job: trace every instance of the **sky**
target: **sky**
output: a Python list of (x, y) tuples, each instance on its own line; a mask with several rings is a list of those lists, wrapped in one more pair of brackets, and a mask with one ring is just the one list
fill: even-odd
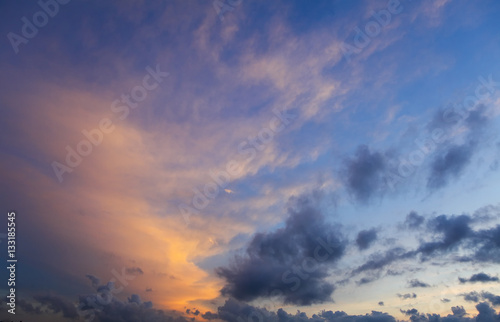
[(0, 169), (1, 179), (0, 261), (8, 268), (8, 233), (15, 222), (15, 286), (8, 285), (12, 270), (0, 271), (0, 319), (16, 321), (176, 321), (252, 322), (257, 321), (500, 321), (500, 136), (500, 2), (492, 0), (274, 1), (227, 0), (117, 1), (42, 0), (0, 2)]

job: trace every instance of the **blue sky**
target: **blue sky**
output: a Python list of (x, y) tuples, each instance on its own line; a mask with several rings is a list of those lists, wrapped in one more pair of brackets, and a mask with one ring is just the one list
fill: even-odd
[[(5, 36), (0, 51), (1, 80), (0, 157), (2, 181), (0, 194), (4, 213), (15, 210), (17, 220), (17, 317), (30, 321), (236, 321), (252, 319), (273, 321), (430, 321), (439, 315), (439, 321), (493, 321), (499, 318), (498, 266), (500, 255), (499, 201), (500, 125), (499, 4), (495, 1), (438, 0), (429, 2), (399, 1), (148, 1), (105, 2), (40, 0), (0, 3), (0, 28)], [(1, 318), (10, 318), (6, 298), (2, 298)], [(7, 231), (7, 219), (0, 223), (1, 232)]]

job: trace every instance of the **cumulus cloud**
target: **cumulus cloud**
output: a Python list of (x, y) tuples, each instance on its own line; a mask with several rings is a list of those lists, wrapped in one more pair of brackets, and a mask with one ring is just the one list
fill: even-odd
[(233, 263), (228, 267), (220, 267), (216, 269), (216, 274), (226, 280), (226, 284), (221, 290), (222, 295), (233, 297), (238, 300), (248, 301), (260, 298), (280, 297), (286, 304), (307, 305), (329, 301), (334, 290), (334, 285), (327, 281), (328, 269), (343, 255), (347, 243), (340, 233), (337, 228), (325, 222), (324, 216), (315, 206), (316, 200), (312, 197), (301, 197), (294, 201), (294, 205), (288, 209), (289, 215), (284, 227), (273, 232), (256, 234), (250, 242), (243, 256), (236, 256)]

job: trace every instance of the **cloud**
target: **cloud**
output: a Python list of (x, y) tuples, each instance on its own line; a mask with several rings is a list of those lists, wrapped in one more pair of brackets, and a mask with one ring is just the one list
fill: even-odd
[(86, 277), (91, 281), (93, 286), (98, 286), (100, 283), (100, 279), (95, 276), (91, 274), (87, 274)]
[(356, 239), (356, 243), (359, 249), (362, 250), (368, 249), (377, 239), (377, 233), (376, 229), (371, 229), (369, 230), (364, 230), (359, 232)]
[(126, 268), (125, 270), (128, 274), (135, 275), (143, 275), (143, 272), (141, 268), (137, 267), (129, 267), (131, 268)]
[(284, 227), (273, 232), (256, 234), (250, 242), (246, 249), (246, 254), (234, 258), (233, 264), (228, 267), (220, 267), (216, 269), (216, 274), (226, 280), (226, 284), (221, 290), (222, 295), (233, 297), (238, 300), (249, 301), (259, 298), (280, 297), (286, 304), (307, 305), (329, 301), (334, 290), (334, 285), (327, 281), (328, 270), (336, 260), (342, 257), (347, 243), (335, 227), (325, 222), (323, 215), (315, 206), (316, 200), (312, 197), (301, 197), (293, 201), (295, 205), (288, 209), (289, 215), (285, 223)]
[(406, 315), (407, 316), (418, 315), (418, 310), (414, 308), (412, 309), (404, 310), (400, 310), (401, 312), (402, 313)]
[(475, 319), (466, 317), (468, 314), (465, 309), (461, 306), (456, 306), (451, 308), (452, 314), (448, 315), (443, 317), (438, 314), (420, 314), (417, 309), (399, 310), (407, 316), (410, 316), (410, 321), (421, 322), (472, 322), (477, 320)]
[(17, 298), (16, 305), (17, 305), (25, 312), (29, 314), (37, 315), (42, 314), (42, 311), (40, 307), (38, 305), (37, 307), (33, 306), (33, 304), (21, 298), (19, 298), (18, 300)]
[(490, 292), (484, 291), (480, 293), (476, 291), (471, 291), (473, 292), (465, 293), (461, 294), (464, 298), (465, 301), (478, 303), (481, 300), (487, 300), (491, 302), (494, 306), (499, 306), (500, 304), (500, 296), (498, 296)]
[(112, 321), (121, 322), (137, 321), (166, 322), (187, 322), (188, 320), (181, 316), (179, 312), (172, 311), (167, 312), (153, 308), (153, 303), (150, 301), (143, 301), (138, 294), (133, 294), (123, 301), (114, 296), (120, 291), (115, 288), (113, 281), (106, 284), (96, 287), (96, 293), (79, 296), (79, 299), (77, 308), (73, 307), (80, 316), (98, 322)]
[(420, 245), (418, 251), (426, 255), (432, 254), (433, 252), (441, 250), (447, 250), (454, 247), (461, 241), (468, 237), (472, 237), (472, 231), (470, 224), (472, 220), (470, 216), (464, 215), (454, 216), (441, 215), (429, 221), (428, 225), (430, 230), (442, 236), (440, 241), (427, 242)]
[(418, 228), (424, 223), (425, 219), (424, 217), (417, 214), (417, 212), (413, 211), (411, 211), (406, 217), (405, 223), (404, 223), (406, 227), (411, 228), (409, 229), (414, 229)]
[(475, 320), (478, 322), (488, 322), (498, 320), (496, 321), (500, 320), (500, 314), (497, 315), (494, 309), (490, 307), (488, 303), (479, 303), (479, 304), (475, 306), (479, 313)]
[(462, 145), (452, 145), (443, 152), (435, 157), (431, 165), (431, 170), (427, 182), (427, 188), (434, 190), (444, 187), (451, 179), (459, 177), (465, 168), (470, 162), (474, 148), (474, 144), (464, 144)]
[(485, 283), (486, 282), (498, 282), (499, 280), (499, 278), (497, 277), (491, 276), (485, 273), (479, 273), (471, 276), (469, 279), (460, 277), (458, 278), (461, 284), (462, 283), (463, 284), (468, 282), (470, 283), (481, 282)]
[(414, 288), (420, 287), (425, 288), (430, 287), (430, 285), (426, 283), (422, 282), (417, 279), (412, 279), (412, 280), (408, 282), (409, 286), (409, 287)]
[(64, 298), (54, 295), (37, 295), (33, 297), (33, 298), (42, 305), (46, 305), (49, 309), (55, 313), (62, 313), (63, 317), (69, 318), (73, 319), (78, 317), (77, 311), (73, 303)]
[(384, 156), (378, 152), (370, 152), (369, 146), (361, 145), (358, 148), (354, 157), (346, 161), (344, 172), (347, 189), (351, 192), (358, 201), (363, 202), (367, 202), (374, 195), (380, 192), (385, 183), (385, 181), (383, 173), (386, 168), (386, 162)]
[(383, 301), (379, 301), (381, 302), (378, 302), (379, 307), (380, 306), (384, 306), (385, 305)]
[(417, 298), (417, 294), (416, 293), (412, 293), (400, 294), (398, 293), (397, 295), (399, 298), (404, 300), (409, 299)]
[(489, 292), (482, 292), (481, 294), (482, 298), (487, 300), (490, 301), (493, 306), (500, 306), (500, 296), (498, 296)]
[[(218, 318), (223, 321), (230, 322), (248, 321), (287, 322), (395, 322), (400, 320), (386, 313), (376, 311), (363, 315), (351, 315), (343, 311), (322, 311), (309, 317), (304, 312), (298, 311), (294, 314), (289, 314), (281, 308), (275, 312), (262, 308), (252, 306), (230, 298), (224, 304), (218, 308), (218, 314), (207, 312), (201, 316), (207, 320), (213, 320)], [(451, 307), (451, 313), (446, 316), (442, 316), (438, 314), (420, 314), (416, 308), (405, 310), (400, 310), (404, 315), (409, 316), (411, 321), (416, 322), (451, 322), (496, 321), (500, 316), (490, 307), (488, 303), (481, 303), (475, 306), (479, 314), (475, 317), (466, 317), (469, 315), (462, 306)]]
[(500, 262), (500, 225), (497, 225), (496, 227), (489, 229), (482, 230), (475, 232), (474, 237), (471, 244), (477, 248), (471, 260), (481, 261), (486, 262), (493, 262), (497, 263)]
[(223, 306), (218, 307), (218, 314), (211, 313), (206, 316), (208, 320), (218, 318), (226, 322), (251, 321), (282, 322), (282, 321), (293, 322), (348, 322), (396, 322), (395, 318), (386, 313), (373, 311), (369, 314), (363, 315), (350, 315), (342, 311), (322, 311), (309, 317), (303, 312), (298, 311), (294, 315), (288, 313), (281, 308), (274, 312), (261, 308), (242, 303), (234, 299), (228, 299)]
[(205, 312), (207, 313), (201, 314), (201, 316), (202, 318), (207, 320), (211, 320), (218, 319), (218, 314), (210, 312), (210, 311)]
[(462, 297), (463, 295), (465, 301), (474, 302), (479, 302), (480, 298), (481, 297), (479, 293), (475, 291), (473, 291), (471, 292), (462, 294)]
[[(352, 276), (368, 271), (377, 271), (392, 265), (397, 262), (410, 259), (424, 261), (440, 256), (441, 259), (446, 255), (455, 255), (446, 258), (453, 262), (492, 262), (496, 263), (500, 262), (500, 225), (489, 229), (484, 229), (474, 230), (471, 225), (477, 222), (484, 223), (484, 214), (482, 211), (472, 216), (466, 214), (460, 215), (441, 215), (427, 220), (427, 233), (431, 236), (430, 240), (421, 239), (416, 249), (412, 250), (407, 250), (398, 246), (371, 254), (365, 262), (351, 271)], [(465, 278), (458, 279), (463, 283), (467, 282), (496, 281), (497, 277), (489, 277), (484, 275), (484, 273), (478, 273), (473, 276), (471, 281)], [(458, 256), (453, 251), (460, 249), (463, 255)], [(410, 283), (410, 287), (417, 287), (418, 283)], [(369, 282), (369, 279), (365, 278), (358, 282)]]
[(369, 260), (352, 271), (353, 274), (358, 274), (365, 271), (376, 270), (381, 269), (391, 264), (396, 261), (406, 258), (410, 254), (406, 250), (400, 247), (396, 247), (386, 251), (385, 253), (378, 252), (371, 255)]

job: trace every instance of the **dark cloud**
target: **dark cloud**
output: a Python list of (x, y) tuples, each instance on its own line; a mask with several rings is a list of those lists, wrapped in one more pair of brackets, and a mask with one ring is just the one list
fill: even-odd
[[(233, 299), (228, 299), (223, 306), (218, 308), (218, 314), (207, 312), (201, 316), (207, 320), (212, 320), (218, 318), (223, 321), (230, 322), (253, 321), (278, 322), (393, 322), (400, 321), (388, 314), (383, 312), (373, 311), (369, 314), (361, 315), (350, 315), (342, 311), (322, 311), (309, 317), (303, 312), (298, 311), (294, 314), (290, 314), (280, 308), (275, 312), (245, 304)], [(491, 322), (497, 321), (500, 317), (487, 303), (481, 303), (476, 306), (479, 314), (475, 317), (467, 317), (470, 316), (463, 307), (459, 306), (451, 307), (451, 313), (446, 316), (442, 316), (438, 314), (420, 314), (417, 309), (399, 310), (404, 314), (409, 317), (411, 322), (462, 322), (485, 321)]]
[(387, 166), (384, 156), (378, 152), (371, 152), (367, 145), (361, 145), (358, 148), (354, 157), (346, 161), (346, 165), (343, 174), (347, 188), (359, 202), (366, 202), (374, 195), (380, 192), (385, 184), (385, 180), (384, 171)]
[(91, 274), (87, 274), (86, 276), (91, 282), (93, 286), (98, 286), (100, 283), (100, 279), (95, 276)]
[(293, 206), (288, 209), (289, 215), (284, 227), (273, 232), (256, 234), (248, 246), (244, 255), (235, 257), (233, 264), (228, 267), (220, 267), (216, 269), (216, 274), (225, 279), (226, 284), (221, 291), (222, 295), (233, 297), (238, 300), (248, 301), (260, 298), (280, 297), (285, 304), (308, 305), (330, 301), (335, 286), (326, 280), (328, 276), (328, 268), (343, 255), (346, 245), (346, 241), (335, 227), (325, 222), (324, 217), (314, 206), (317, 200), (312, 197), (302, 197), (293, 200)]
[(202, 318), (207, 320), (211, 320), (218, 319), (218, 314), (210, 312), (210, 311), (205, 312), (207, 313), (201, 314), (201, 316)]
[(141, 268), (137, 267), (130, 267), (125, 269), (126, 273), (133, 275), (143, 275), (143, 272)]
[(371, 276), (373, 277), (364, 277), (362, 278), (358, 281), (356, 283), (359, 287), (359, 285), (368, 284), (378, 279), (380, 277), (376, 276)]
[(469, 279), (465, 278), (458, 278), (461, 284), (462, 283), (463, 284), (468, 282), (472, 283), (479, 282), (498, 282), (499, 280), (499, 278), (494, 276), (491, 276), (485, 273), (479, 273), (471, 276)]
[(442, 300), (441, 298), (441, 302), (445, 303), (449, 303), (451, 300), (447, 298), (443, 298)]
[(297, 314), (290, 314), (280, 308), (275, 312), (271, 312), (265, 309), (251, 306), (237, 301), (233, 299), (228, 299), (223, 306), (218, 308), (218, 314), (210, 313), (206, 319), (213, 319), (217, 317), (223, 321), (230, 322), (253, 321), (280, 322), (396, 322), (396, 319), (386, 313), (373, 311), (369, 314), (363, 315), (350, 315), (342, 311), (323, 311), (317, 314), (313, 314), (312, 317), (308, 317), (304, 312), (297, 311)]
[(447, 315), (442, 317), (438, 314), (420, 314), (417, 309), (401, 310), (400, 311), (407, 316), (410, 316), (410, 321), (415, 322), (471, 322), (476, 321), (476, 319), (467, 317), (468, 314), (464, 308), (460, 306), (456, 306), (451, 308), (452, 314)]
[(426, 255), (428, 255), (441, 250), (448, 250), (454, 247), (461, 241), (468, 237), (472, 237), (472, 230), (470, 226), (472, 220), (468, 215), (452, 216), (441, 215), (431, 220), (428, 224), (429, 229), (442, 237), (440, 240), (421, 244), (418, 251)]
[(405, 225), (405, 226), (411, 229), (415, 229), (418, 228), (424, 223), (425, 219), (424, 217), (417, 214), (417, 212), (413, 211), (412, 211), (406, 216)]
[[(371, 254), (365, 262), (351, 272), (351, 276), (370, 271), (379, 271), (398, 262), (405, 260), (417, 260), (424, 261), (438, 256), (442, 259), (444, 255), (453, 254), (453, 257), (448, 257), (447, 260), (459, 262), (487, 262), (500, 263), (500, 225), (489, 229), (474, 230), (471, 225), (475, 222), (479, 222), (484, 223), (486, 217), (483, 210), (474, 216), (466, 215), (441, 215), (427, 220), (426, 226), (431, 237), (429, 240), (421, 240), (419, 246), (414, 250), (406, 250), (400, 247), (394, 247), (384, 251)], [(487, 281), (496, 281), (497, 277), (490, 277), (490, 279), (482, 273), (477, 273), (472, 279), (473, 282)], [(457, 256), (455, 250), (460, 249), (464, 255)], [(389, 275), (393, 274), (392, 266), (387, 272)], [(465, 282), (469, 280), (460, 277), (460, 281)], [(493, 213), (498, 213), (497, 208)], [(488, 209), (488, 216), (491, 211)]]
[(200, 314), (200, 311), (196, 309), (187, 309), (186, 312), (186, 314), (191, 314), (197, 316)]
[(369, 260), (365, 263), (354, 270), (353, 271), (353, 275), (358, 274), (362, 272), (381, 269), (391, 264), (396, 261), (406, 258), (411, 255), (405, 249), (398, 247), (387, 250), (385, 253), (378, 252), (371, 255)]
[(456, 307), (452, 307), (451, 309), (454, 316), (462, 317), (466, 315), (467, 315), (466, 310), (462, 307), (464, 306), (454, 306)]
[(56, 313), (62, 313), (63, 317), (74, 319), (78, 318), (78, 314), (74, 304), (70, 301), (64, 298), (54, 295), (38, 295), (33, 298), (41, 304), (48, 307), (52, 312)]
[(498, 296), (492, 293), (485, 291), (481, 292), (481, 293), (474, 291), (471, 292), (462, 294), (461, 294), (464, 298), (465, 301), (478, 303), (479, 301), (484, 300), (491, 302), (491, 304), (495, 306), (499, 306), (500, 304), (500, 296)]
[(482, 230), (475, 232), (474, 237), (472, 240), (472, 246), (477, 248), (473, 256), (472, 260), (476, 261), (500, 263), (500, 224), (495, 227), (490, 229)]
[(404, 300), (409, 299), (417, 298), (417, 294), (413, 293), (407, 293), (405, 294), (397, 294), (397, 295), (399, 298)]
[(465, 301), (471, 302), (475, 302), (476, 303), (480, 301), (480, 297), (481, 297), (479, 293), (475, 291), (473, 291), (471, 292), (462, 294), (462, 297), (463, 295)]
[(384, 306), (385, 305), (383, 301), (379, 301), (381, 302), (378, 302), (379, 307), (380, 306)]
[(418, 310), (414, 308), (412, 309), (404, 310), (400, 310), (401, 312), (402, 313), (406, 315), (407, 316), (418, 315)]
[(19, 298), (18, 300), (17, 298), (16, 305), (18, 306), (25, 312), (29, 314), (38, 315), (42, 314), (42, 311), (40, 307), (38, 305), (37, 307), (33, 306), (33, 304), (21, 298)]
[(115, 288), (113, 282), (109, 282), (105, 285), (96, 286), (96, 293), (80, 296), (76, 310), (79, 316), (85, 320), (97, 322), (140, 322), (144, 321), (153, 322), (186, 322), (189, 321), (178, 312), (172, 311), (167, 312), (153, 308), (153, 303), (150, 301), (143, 301), (138, 294), (133, 294), (124, 301), (120, 300), (115, 295), (121, 291)]
[(495, 295), (489, 292), (482, 292), (481, 295), (482, 298), (489, 301), (492, 305), (496, 306), (500, 306), (500, 296)]
[(414, 288), (420, 287), (425, 288), (430, 287), (430, 285), (421, 281), (420, 281), (417, 279), (413, 279), (408, 282), (409, 287)]
[(363, 230), (359, 232), (356, 239), (356, 243), (359, 249), (362, 250), (368, 249), (377, 239), (377, 233), (376, 229), (371, 229), (369, 230)]
[(252, 306), (241, 302), (231, 298), (225, 301), (223, 306), (218, 307), (218, 311), (217, 316), (221, 320), (229, 322), (238, 322), (242, 319), (245, 321), (252, 321), (252, 319), (258, 321), (277, 321), (276, 317), (276, 313), (268, 311), (264, 309)]
[(479, 304), (475, 306), (479, 313), (476, 318), (476, 322), (485, 322), (500, 321), (500, 314), (497, 315), (494, 309), (490, 307), (488, 303), (479, 303)]
[(432, 162), (431, 167), (431, 172), (429, 175), (427, 182), (427, 188), (434, 190), (444, 187), (451, 179), (458, 178), (462, 173), (465, 168), (470, 162), (474, 148), (474, 144), (464, 144), (462, 145), (452, 145), (444, 151), (436, 156)]
[(489, 122), (489, 118), (486, 115), (487, 107), (483, 104), (478, 104), (474, 109), (470, 111), (466, 119), (465, 118), (465, 123), (469, 129), (473, 132), (475, 132), (482, 131)]

